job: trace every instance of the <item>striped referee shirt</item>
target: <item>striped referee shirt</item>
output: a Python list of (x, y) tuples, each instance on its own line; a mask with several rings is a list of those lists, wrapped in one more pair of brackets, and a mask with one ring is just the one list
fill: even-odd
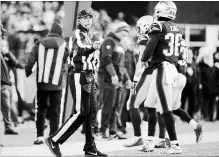
[(71, 51), (70, 59), (69, 60), (69, 64), (73, 65), (75, 68), (75, 72), (87, 71), (91, 70), (93, 71), (97, 70), (97, 67), (99, 63), (98, 56), (95, 50), (92, 46), (93, 42), (89, 36), (87, 31), (82, 29), (83, 28), (76, 28), (78, 29), (74, 30), (72, 35), (69, 39), (69, 43), (68, 44)]
[(28, 62), (25, 68), (26, 72), (27, 77), (28, 76), (32, 73), (32, 69), (35, 63), (37, 63), (37, 82), (40, 84), (48, 84), (58, 86), (62, 86), (63, 76), (66, 70), (67, 56), (68, 58), (69, 53), (68, 49), (66, 47), (66, 43), (63, 38), (59, 37), (52, 35), (54, 36), (50, 36), (35, 44), (28, 58)]

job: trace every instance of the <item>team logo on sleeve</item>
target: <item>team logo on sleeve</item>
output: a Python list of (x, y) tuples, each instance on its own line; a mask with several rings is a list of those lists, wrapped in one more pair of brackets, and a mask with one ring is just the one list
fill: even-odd
[(109, 49), (112, 47), (109, 45), (107, 45), (106, 48)]
[(162, 32), (162, 28), (161, 23), (158, 22), (154, 22), (149, 29), (150, 31), (150, 33), (157, 33)]

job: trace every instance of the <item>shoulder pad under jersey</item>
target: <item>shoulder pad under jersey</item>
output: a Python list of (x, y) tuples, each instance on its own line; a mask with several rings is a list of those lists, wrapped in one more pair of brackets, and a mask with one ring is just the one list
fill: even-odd
[(144, 34), (144, 35), (139, 36), (137, 41), (138, 45), (146, 45), (149, 39), (148, 35)]
[(162, 32), (162, 24), (158, 21), (157, 21), (153, 23), (152, 24), (149, 28), (149, 34), (148, 32), (149, 35), (153, 34), (157, 34)]

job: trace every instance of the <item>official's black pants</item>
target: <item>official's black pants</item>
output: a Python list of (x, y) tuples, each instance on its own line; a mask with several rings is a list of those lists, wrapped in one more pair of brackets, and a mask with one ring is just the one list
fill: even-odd
[(73, 70), (70, 74), (70, 86), (73, 96), (73, 100), (75, 105), (76, 103), (76, 108), (80, 108), (80, 112), (76, 119), (75, 119), (72, 114), (69, 119), (62, 125), (56, 133), (52, 135), (54, 141), (59, 143), (62, 144), (84, 123), (86, 140), (84, 150), (89, 149), (94, 146), (95, 146), (94, 139), (92, 132), (92, 128), (91, 126), (92, 120), (91, 116), (93, 105), (95, 103), (91, 103), (92, 99), (91, 100), (92, 94), (96, 91), (93, 91), (97, 88), (94, 88), (95, 86), (93, 75), (93, 73), (75, 73)]
[(111, 133), (113, 134), (118, 131), (117, 128), (117, 119), (120, 119), (121, 114), (120, 116), (119, 112), (123, 106), (122, 104), (121, 106), (121, 99), (123, 92), (123, 87), (119, 87), (117, 88), (113, 85), (110, 83), (104, 81), (104, 78), (100, 78), (99, 80), (100, 86), (100, 96), (103, 102), (102, 114), (101, 119), (101, 125), (100, 132), (104, 132), (109, 128)]
[[(60, 109), (62, 94), (62, 90), (54, 91), (47, 91), (38, 89), (37, 92), (37, 118), (36, 123), (37, 133), (37, 137), (45, 135), (44, 134), (44, 128), (45, 120), (48, 109), (49, 109), (49, 117), (48, 117), (50, 121), (50, 135), (54, 133), (58, 130), (59, 125)], [(49, 105), (48, 102), (48, 98), (49, 100)]]

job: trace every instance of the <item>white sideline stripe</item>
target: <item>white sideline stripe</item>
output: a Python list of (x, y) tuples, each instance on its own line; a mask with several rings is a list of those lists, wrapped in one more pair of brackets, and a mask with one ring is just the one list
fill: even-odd
[(82, 74), (78, 73), (75, 73), (74, 78), (75, 82), (76, 94), (76, 107), (75, 105), (76, 109), (77, 112), (80, 111), (81, 103), (81, 91), (80, 76)]
[(74, 121), (74, 120), (73, 116), (72, 116), (63, 127), (58, 133), (58, 134), (53, 137), (52, 140), (55, 142), (64, 134)]
[(72, 35), (69, 39), (69, 49), (71, 52), (72, 48), (72, 43), (73, 45), (72, 41), (73, 43), (72, 37)]
[[(75, 87), (77, 92), (76, 93), (76, 109), (80, 109), (81, 99), (81, 92), (80, 77), (80, 73), (75, 73), (74, 77), (75, 81)], [(57, 135), (52, 138), (55, 142), (64, 134), (74, 121), (75, 119), (75, 117), (71, 117), (59, 132)]]
[(66, 88), (63, 88), (62, 93), (61, 101), (60, 108), (60, 114), (59, 125), (59, 129), (61, 127), (63, 118), (64, 111), (64, 107), (65, 97)]
[(58, 85), (59, 80), (62, 66), (63, 58), (65, 50), (66, 42), (65, 42), (59, 47), (56, 61), (56, 64), (53, 77), (52, 84), (57, 85)]
[(44, 71), (44, 81), (42, 82), (47, 83), (49, 82), (50, 71), (53, 59), (54, 51), (54, 49), (48, 49), (46, 59)]
[(41, 43), (39, 46), (38, 62), (39, 73), (38, 74), (38, 82), (42, 82), (42, 78), (44, 67), (44, 62), (45, 48)]

